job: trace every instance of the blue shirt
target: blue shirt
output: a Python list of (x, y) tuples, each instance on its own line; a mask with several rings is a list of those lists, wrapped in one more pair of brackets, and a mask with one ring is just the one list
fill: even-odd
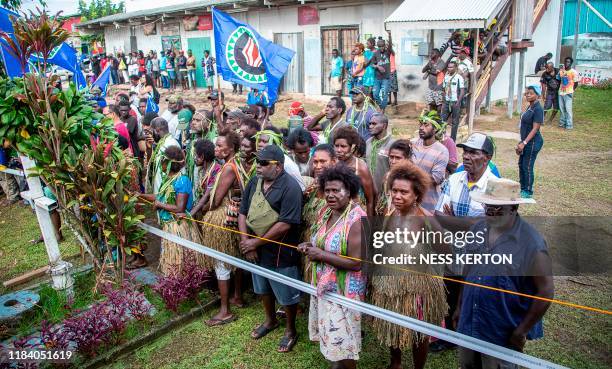
[[(175, 181), (173, 185), (174, 189), (176, 195), (181, 194), (188, 194), (188, 198), (186, 207), (185, 212), (191, 211), (193, 204), (193, 194), (192, 183), (186, 175), (182, 175)], [(172, 214), (167, 211), (163, 209), (159, 209), (158, 212), (160, 220), (163, 222), (171, 221), (173, 218)], [(165, 201), (165, 199), (160, 199), (160, 201)]]
[(335, 58), (333, 58), (331, 64), (332, 66), (330, 75), (332, 76), (330, 77), (340, 77), (342, 74), (342, 69), (344, 65), (343, 59), (339, 56)]
[[(465, 247), (465, 253), (512, 254), (512, 265), (473, 264), (467, 267), (465, 281), (473, 283), (531, 295), (537, 293), (532, 277), (528, 276), (534, 259), (537, 253), (542, 252), (547, 253), (547, 246), (545, 241), (535, 228), (518, 216), (512, 228), (497, 239), (494, 246), (489, 248), (487, 241), (488, 237), (486, 220), (479, 222), (472, 227), (471, 232), (484, 232), (485, 242), (480, 242), (477, 236), (473, 243), (468, 243)], [(534, 299), (464, 284), (462, 294), (460, 315), (457, 332), (499, 345), (508, 347), (508, 340), (516, 327), (523, 321)], [(543, 337), (543, 327), (541, 319), (528, 332), (527, 339), (535, 339)]]
[(162, 56), (160, 60), (160, 70), (166, 70), (167, 66), (166, 67), (167, 62), (167, 58), (166, 56)]
[(261, 104), (267, 107), (268, 105), (268, 100), (264, 92), (258, 91), (257, 94), (253, 91), (250, 91), (247, 96), (247, 104), (250, 105), (254, 105)]
[[(544, 112), (541, 105), (539, 101), (536, 101), (534, 105), (528, 107), (526, 111), (522, 113), (520, 123), (520, 134), (521, 140), (525, 140), (533, 128), (534, 123), (538, 123), (542, 124), (544, 119)], [(543, 140), (539, 129), (533, 139), (534, 140)]]

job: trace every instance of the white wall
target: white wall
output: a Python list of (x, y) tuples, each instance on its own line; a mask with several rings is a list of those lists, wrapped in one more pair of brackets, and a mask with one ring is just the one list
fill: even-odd
[[(304, 87), (306, 95), (321, 95), (321, 27), (330, 26), (358, 25), (360, 37), (366, 34), (385, 36), (384, 19), (395, 10), (403, 0), (385, 0), (371, 4), (351, 5), (349, 1), (337, 1), (338, 4), (347, 3), (346, 7), (334, 4), (325, 6), (320, 5), (319, 14), (320, 24), (302, 26), (298, 25), (297, 4), (293, 7), (272, 8), (231, 14), (237, 20), (248, 23), (253, 27), (265, 38), (273, 41), (274, 33), (284, 33), (303, 32), (304, 44)], [(129, 27), (122, 27), (117, 30), (113, 27), (105, 27), (105, 34), (107, 50), (112, 52), (129, 49)], [(136, 33), (138, 49), (146, 52), (150, 50), (161, 50), (161, 28), (158, 24), (157, 35), (153, 36), (144, 36), (142, 28), (138, 27)], [(193, 37), (209, 37), (213, 38), (212, 31), (185, 31), (180, 21), (180, 33), (183, 49), (187, 49), (187, 39)], [(147, 1), (141, 0), (130, 0), (125, 3), (129, 11), (137, 9), (150, 8), (146, 6)], [(222, 86), (229, 87), (229, 83), (222, 82)], [(214, 41), (210, 50), (214, 54)], [(185, 1), (176, 0), (181, 3)], [(395, 44), (400, 40), (396, 39)]]
[[(534, 46), (528, 49), (525, 54), (525, 60), (524, 69), (525, 75), (532, 74), (534, 70), (537, 59), (549, 52), (553, 53), (553, 60), (557, 60), (558, 56), (554, 55), (556, 50), (558, 35), (560, 4), (560, 0), (552, 0), (547, 10), (540, 21), (537, 29), (533, 34), (532, 39)], [(491, 100), (507, 99), (508, 95), (510, 71), (510, 58), (508, 58), (501, 70), (492, 86), (491, 95)], [(516, 94), (522, 95), (522, 91), (517, 91), (518, 85), (518, 72), (519, 56), (518, 53), (516, 57), (515, 84), (514, 90)]]

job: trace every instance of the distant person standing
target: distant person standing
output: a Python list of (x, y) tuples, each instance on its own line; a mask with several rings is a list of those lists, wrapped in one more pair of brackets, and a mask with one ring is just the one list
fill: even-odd
[(538, 85), (530, 85), (525, 91), (525, 98), (529, 104), (526, 111), (521, 115), (520, 126), (520, 134), (521, 140), (517, 145), (516, 152), (519, 156), (519, 174), (522, 198), (531, 198), (533, 194), (534, 174), (534, 166), (535, 162), (544, 142), (540, 132), (540, 128), (544, 118), (544, 112), (539, 101), (539, 97), (541, 94), (541, 87)]
[(180, 81), (181, 85), (183, 91), (187, 89), (187, 58), (184, 54), (184, 50), (180, 50), (178, 58), (176, 60), (176, 67), (178, 70), (177, 76)]
[(191, 88), (194, 90), (196, 89), (196, 59), (194, 55), (193, 54), (191, 49), (189, 49), (187, 53), (188, 54), (187, 61), (187, 69), (188, 85), (188, 89)]
[(160, 74), (160, 61), (157, 57), (157, 53), (153, 52), (151, 56), (151, 61), (150, 59), (151, 65), (152, 75), (154, 82), (155, 86), (159, 88), (161, 87)]
[(342, 95), (342, 81), (344, 62), (342, 58), (339, 54), (338, 49), (332, 49), (332, 58), (330, 62), (330, 73), (329, 78), (331, 90), (339, 97), (343, 96)]
[(572, 68), (573, 60), (571, 57), (567, 57), (564, 63), (561, 67), (557, 78), (560, 80), (559, 102), (559, 106), (561, 114), (559, 125), (559, 127), (567, 129), (573, 129), (573, 94), (578, 86), (579, 77), (577, 71)]
[[(214, 75), (215, 77), (214, 67), (215, 59), (210, 54), (209, 50), (204, 50), (204, 57), (201, 62), (201, 65), (203, 69), (205, 80), (206, 85), (209, 93), (212, 93), (214, 85)], [(242, 93), (242, 85), (240, 85), (240, 93)], [(234, 86), (234, 92), (236, 89)]]
[(390, 54), (385, 42), (382, 38), (378, 38), (377, 45), (378, 49), (374, 52), (373, 57), (366, 64), (370, 66), (373, 66), (375, 74), (372, 93), (373, 97), (384, 114), (384, 112), (388, 103), (390, 76)]
[(539, 58), (536, 63), (534, 71), (534, 74), (540, 74), (546, 69), (546, 65), (548, 62), (552, 57), (552, 52), (551, 54), (550, 52), (545, 55)]
[(169, 49), (167, 53), (166, 52), (167, 60), (167, 69), (170, 88), (173, 92), (176, 87), (176, 79), (177, 75), (176, 62), (175, 54)]
[(542, 74), (540, 81), (543, 93), (542, 98), (544, 102), (544, 112), (549, 114), (548, 122), (551, 123), (559, 109), (559, 92), (560, 84), (556, 77), (559, 71), (554, 66), (554, 62), (546, 62), (546, 68)]
[(451, 132), (451, 137), (455, 142), (458, 129), (461, 106), (461, 102), (465, 94), (465, 82), (462, 76), (458, 72), (457, 63), (452, 61), (448, 63), (446, 75), (445, 75), (443, 84), (444, 92), (444, 100), (442, 112), (442, 121), (446, 122), (450, 116), (452, 125)]
[(428, 79), (428, 90), (425, 99), (426, 103), (430, 106), (435, 105), (438, 112), (442, 112), (443, 97), (443, 93), (444, 71), (446, 66), (444, 60), (442, 60), (440, 51), (437, 49), (433, 49), (430, 54), (430, 61), (423, 67), (422, 71), (425, 75), (423, 77)]

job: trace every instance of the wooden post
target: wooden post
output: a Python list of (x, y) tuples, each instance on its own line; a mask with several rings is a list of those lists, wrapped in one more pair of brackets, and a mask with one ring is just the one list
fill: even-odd
[(477, 27), (474, 40), (474, 53), (473, 58), (474, 72), (470, 74), (470, 93), (468, 119), (468, 135), (472, 133), (473, 129), (473, 122), (476, 108), (475, 104), (476, 102), (477, 96), (475, 96), (476, 86), (477, 81), (476, 76), (479, 71), (480, 67), (478, 63), (478, 54), (479, 44), (478, 46), (479, 38), (479, 30)]
[(557, 35), (558, 39), (557, 38), (556, 52), (555, 57), (558, 63), (555, 63), (555, 65), (562, 62), (561, 59), (561, 53), (562, 33), (564, 17), (565, 4), (565, 0), (560, 0), (560, 5), (559, 22)]
[(576, 10), (575, 25), (575, 30), (573, 42), (572, 59), (574, 60), (573, 62), (575, 65), (576, 61), (578, 44), (578, 39), (580, 27), (580, 18), (581, 6), (582, 0), (577, 0)]
[(525, 53), (525, 49), (521, 49), (519, 56), (519, 71), (518, 80), (517, 99), (517, 103), (515, 109), (516, 113), (521, 113), (522, 109), (522, 99), (524, 87), (524, 69)]
[(512, 52), (510, 59), (510, 65), (509, 88), (507, 104), (507, 117), (512, 119), (514, 108), (513, 110), (514, 98), (515, 75), (516, 65), (516, 53), (511, 50), (509, 51)]

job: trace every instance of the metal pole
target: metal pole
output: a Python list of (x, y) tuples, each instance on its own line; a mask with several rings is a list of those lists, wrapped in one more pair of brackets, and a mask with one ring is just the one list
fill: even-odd
[(469, 106), (470, 104), (468, 119), (468, 134), (471, 134), (473, 130), (473, 124), (476, 106), (475, 105), (477, 96), (475, 96), (476, 86), (476, 75), (480, 69), (478, 63), (478, 54), (479, 46), (478, 48), (479, 34), (479, 29), (476, 29), (474, 41), (474, 53), (473, 58), (474, 72), (470, 74), (470, 91)]
[(581, 0), (577, 0), (576, 13), (575, 21), (574, 38), (573, 43), (572, 58), (574, 61), (574, 65), (576, 62), (577, 53), (578, 45), (578, 39), (580, 28), (580, 22)]
[(565, 4), (565, 0), (560, 0), (560, 11), (559, 16), (558, 35), (555, 58), (557, 59), (558, 63), (554, 63), (556, 64), (561, 63), (561, 47), (563, 36), (563, 31), (562, 33), (563, 28), (564, 16)]
[(512, 51), (510, 62), (509, 88), (507, 106), (507, 117), (512, 119), (513, 114), (514, 92), (515, 79), (516, 53)]
[(524, 69), (525, 53), (525, 49), (520, 50), (519, 63), (519, 73), (518, 80), (517, 99), (517, 103), (515, 109), (516, 113), (520, 113), (522, 108), (522, 95), (524, 87)]

